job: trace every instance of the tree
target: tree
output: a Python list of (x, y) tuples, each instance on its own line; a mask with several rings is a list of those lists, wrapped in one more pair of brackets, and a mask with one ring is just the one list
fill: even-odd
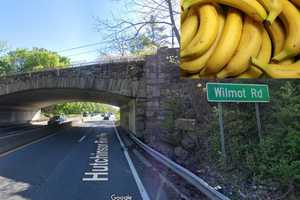
[[(105, 29), (106, 39), (108, 46), (106, 50), (112, 50), (119, 49), (114, 47), (119, 44), (122, 48), (122, 55), (126, 52), (133, 53), (129, 50), (135, 49), (136, 47), (132, 48), (131, 44), (136, 44), (138, 45), (143, 44), (143, 39), (147, 38), (148, 43), (144, 44), (143, 48), (155, 47), (158, 48), (162, 46), (174, 46), (174, 36), (179, 44), (180, 38), (178, 29), (179, 17), (179, 0), (146, 0), (142, 1), (134, 0), (130, 0), (130, 4), (127, 12), (127, 16), (122, 16), (118, 18), (113, 16), (111, 20), (97, 18), (97, 30), (102, 33)], [(139, 52), (141, 47), (137, 46), (139, 50)], [(134, 17), (131, 16), (133, 12)]]
[(65, 66), (69, 64), (71, 62), (68, 58), (60, 56), (56, 52), (52, 52), (48, 50), (40, 48), (33, 48), (32, 50), (24, 49), (17, 49), (13, 51), (8, 52), (7, 55), (1, 57), (0, 62), (0, 74), (4, 75), (9, 73), (16, 72), (20, 72), (35, 71), (44, 69), (55, 68), (60, 68)]
[(9, 74), (13, 72), (14, 70), (14, 69), (7, 60), (3, 59), (0, 59), (0, 76)]
[(0, 56), (4, 54), (4, 52), (5, 54), (8, 49), (7, 44), (5, 41), (4, 41), (0, 41)]
[(118, 109), (109, 105), (97, 103), (89, 102), (75, 102), (71, 103), (67, 103), (59, 104), (42, 109), (43, 112), (47, 114), (66, 114), (64, 115), (73, 114), (80, 114), (84, 112), (102, 113), (105, 112), (111, 112), (115, 114), (118, 113)]

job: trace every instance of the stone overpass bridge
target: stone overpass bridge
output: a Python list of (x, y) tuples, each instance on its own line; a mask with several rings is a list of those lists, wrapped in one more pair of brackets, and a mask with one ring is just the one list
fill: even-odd
[(138, 134), (142, 134), (157, 124), (160, 119), (158, 114), (160, 109), (161, 89), (168, 82), (173, 78), (178, 79), (179, 74), (178, 67), (173, 61), (177, 53), (177, 49), (160, 49), (156, 55), (146, 57), (142, 59), (122, 60), (106, 63), (95, 63), (77, 67), (18, 74), (4, 77), (0, 77), (0, 123), (23, 123), (32, 119), (33, 117), (41, 108), (60, 103), (76, 101), (88, 101), (104, 103), (120, 107), (121, 111), (121, 125)]

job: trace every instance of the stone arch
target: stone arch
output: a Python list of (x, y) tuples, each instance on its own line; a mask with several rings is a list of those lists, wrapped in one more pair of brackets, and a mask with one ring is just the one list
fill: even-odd
[[(135, 118), (135, 114), (126, 114), (127, 111), (132, 112), (132, 108), (128, 109), (128, 107), (135, 106), (135, 102), (146, 97), (145, 92), (145, 87), (143, 75), (143, 71), (144, 61), (133, 61), (129, 62), (91, 65), (74, 68), (59, 69), (29, 73), (17, 74), (12, 76), (8, 76), (0, 78), (0, 123), (22, 123), (31, 119), (40, 108), (59, 103), (74, 101), (91, 101), (109, 104), (121, 107), (127, 117)], [(123, 125), (129, 127), (135, 127), (135, 119), (128, 120), (131, 124)]]

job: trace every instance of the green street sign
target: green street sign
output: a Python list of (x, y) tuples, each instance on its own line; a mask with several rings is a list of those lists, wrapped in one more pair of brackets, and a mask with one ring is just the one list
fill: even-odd
[(207, 93), (207, 98), (209, 102), (269, 102), (270, 100), (268, 85), (260, 84), (246, 84), (224, 83), (206, 83)]

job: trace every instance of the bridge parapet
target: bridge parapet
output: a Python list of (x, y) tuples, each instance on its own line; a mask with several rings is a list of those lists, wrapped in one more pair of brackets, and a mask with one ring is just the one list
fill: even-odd
[(58, 68), (44, 69), (40, 71), (24, 72), (20, 73), (16, 73), (5, 76), (0, 77), (0, 83), (6, 83), (10, 81), (13, 81), (17, 79), (22, 79), (31, 78), (35, 76), (41, 76), (54, 75), (58, 76), (66, 74), (69, 76), (73, 74), (78, 75), (92, 74), (99, 76), (103, 75), (102, 78), (118, 78), (122, 79), (127, 78), (133, 78), (137, 73), (141, 74), (143, 71), (143, 66), (145, 62), (145, 58), (141, 58), (118, 60), (113, 60), (110, 62), (103, 62), (101, 61), (97, 62), (93, 62), (81, 63), (78, 65), (71, 65), (64, 68)]

